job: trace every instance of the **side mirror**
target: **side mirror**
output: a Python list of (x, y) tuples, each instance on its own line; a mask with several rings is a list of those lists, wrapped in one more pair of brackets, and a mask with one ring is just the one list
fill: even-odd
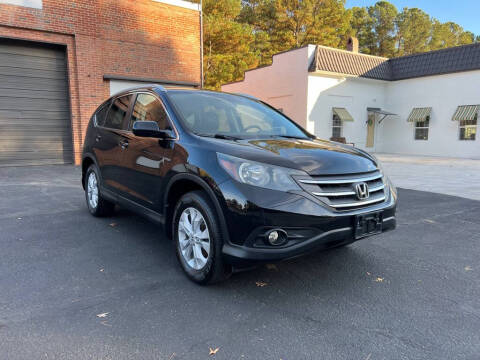
[(134, 135), (140, 137), (150, 137), (162, 139), (173, 139), (174, 137), (170, 130), (160, 130), (156, 121), (135, 121), (133, 125), (133, 129), (132, 130)]

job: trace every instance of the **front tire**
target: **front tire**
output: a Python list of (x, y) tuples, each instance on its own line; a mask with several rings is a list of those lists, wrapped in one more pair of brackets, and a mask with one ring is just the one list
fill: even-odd
[(231, 267), (225, 264), (221, 253), (223, 242), (223, 238), (221, 233), (217, 214), (210, 201), (204, 192), (200, 191), (194, 191), (186, 194), (179, 200), (176, 206), (173, 218), (174, 241), (176, 248), (176, 254), (179, 262), (186, 275), (193, 281), (199, 284), (212, 284), (226, 279), (231, 273)]
[(100, 180), (99, 172), (96, 165), (92, 164), (88, 169), (85, 176), (85, 185), (84, 183), (85, 191), (86, 201), (89, 212), (94, 216), (99, 217), (107, 216), (111, 215), (114, 211), (115, 204), (107, 200), (101, 196), (100, 189)]

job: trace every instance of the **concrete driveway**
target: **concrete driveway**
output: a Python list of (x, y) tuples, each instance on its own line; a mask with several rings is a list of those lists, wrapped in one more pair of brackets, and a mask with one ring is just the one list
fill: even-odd
[(396, 186), (403, 188), (424, 191), (447, 194), (476, 200), (480, 200), (480, 160), (476, 160), (452, 158), (432, 157), (386, 154), (375, 154), (381, 161), (386, 171)]
[[(0, 168), (0, 359), (361, 359), (479, 359), (480, 348), (480, 202), (444, 195), (400, 189), (398, 230), (358, 242), (346, 248), (320, 253), (238, 274), (223, 284), (201, 288), (187, 280), (177, 264), (171, 243), (162, 237), (160, 229), (142, 218), (120, 209), (114, 217), (102, 219), (92, 218), (85, 208), (79, 169), (69, 166)], [(219, 350), (215, 355), (209, 356), (210, 348)]]

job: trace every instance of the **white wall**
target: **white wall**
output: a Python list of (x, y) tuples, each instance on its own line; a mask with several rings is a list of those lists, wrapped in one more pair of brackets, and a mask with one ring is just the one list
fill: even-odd
[(290, 117), (303, 126), (305, 126), (307, 117), (307, 92), (308, 60), (311, 51), (310, 47), (306, 47), (279, 54), (274, 56), (272, 65), (246, 72), (244, 81), (223, 85), (222, 90), (227, 92), (236, 93), (245, 93), (256, 97), (268, 103), (276, 108), (281, 108), (286, 115)]
[[(387, 82), (353, 77), (346, 77), (311, 74), (308, 78), (308, 118), (307, 129), (319, 137), (325, 139), (329, 139), (332, 135), (332, 125), (333, 107), (342, 107), (347, 109), (354, 119), (353, 122), (345, 121), (343, 125), (343, 135), (348, 143), (354, 143), (356, 147), (365, 148), (367, 134), (367, 120), (368, 116), (367, 109), (368, 107), (385, 109), (385, 97)], [(381, 147), (381, 137), (379, 136), (386, 121), (386, 120), (379, 124), (377, 123), (375, 129), (375, 147), (365, 149), (371, 151), (376, 151), (376, 148)]]
[(41, 0), (0, 0), (0, 4), (8, 4), (26, 7), (29, 7), (38, 9), (42, 9), (43, 5)]
[(164, 3), (171, 5), (177, 6), (193, 10), (200, 11), (201, 9), (201, 5), (187, 1), (181, 0), (152, 0), (154, 1)]
[(151, 82), (128, 81), (122, 80), (113, 80), (113, 79), (109, 81), (110, 83), (110, 95), (113, 95), (119, 92), (136, 86), (140, 86), (148, 84), (151, 84)]
[[(480, 159), (480, 136), (474, 141), (462, 141), (458, 140), (459, 133), (458, 122), (450, 120), (459, 105), (469, 105), (480, 104), (480, 93), (478, 84), (480, 84), (480, 71), (465, 72), (390, 82), (386, 89), (386, 108), (400, 115), (393, 119), (387, 119), (380, 135), (383, 140), (382, 146), (377, 150), (382, 152), (406, 154), (419, 154), (423, 155), (457, 157)], [(413, 107), (432, 107), (429, 134), (428, 141), (414, 140), (414, 124), (406, 121)]]

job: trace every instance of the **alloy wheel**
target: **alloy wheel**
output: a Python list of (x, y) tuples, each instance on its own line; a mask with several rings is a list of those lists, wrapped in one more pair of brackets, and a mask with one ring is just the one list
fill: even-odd
[(181, 255), (187, 264), (192, 268), (196, 270), (201, 270), (206, 264), (208, 260), (210, 252), (210, 236), (207, 224), (203, 216), (200, 211), (192, 207), (185, 208), (180, 217), (178, 227), (178, 236)]
[(92, 171), (89, 175), (87, 183), (87, 192), (88, 200), (89, 204), (92, 209), (96, 209), (98, 205), (98, 184), (96, 174)]

